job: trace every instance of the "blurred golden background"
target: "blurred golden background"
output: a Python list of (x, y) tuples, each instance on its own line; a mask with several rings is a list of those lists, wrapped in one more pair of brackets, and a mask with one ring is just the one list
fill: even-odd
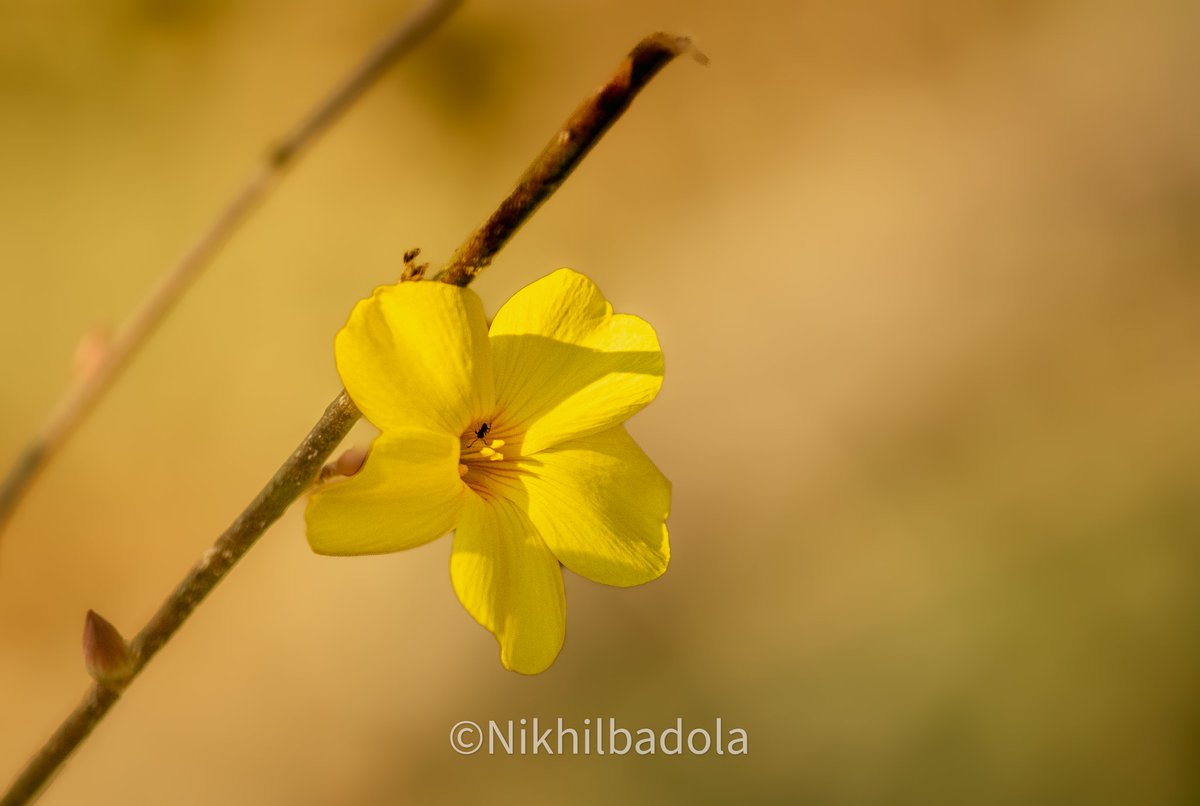
[[(42, 803), (296, 804), (638, 802), (1178, 804), (1200, 800), (1200, 546), (1200, 104), (1200, 5), (1159, 0), (1096, 3), (922, 0), (894, 3), (481, 0), (469, 5), (395, 70), (311, 153), (196, 287), (43, 478), (0, 542), (0, 778), (8, 781), (86, 690), (79, 644), (85, 610), (95, 608), (131, 635), (287, 455), (338, 389), (331, 339), (356, 300), (397, 276), (407, 247), (438, 265), (486, 214), (576, 103), (602, 82), (641, 35), (660, 29), (693, 35), (712, 65), (672, 64), (475, 285), (492, 312), (517, 288), (563, 264), (591, 275), (616, 306), (657, 326), (668, 364), (661, 398), (631, 422), (632, 433), (673, 482), (672, 567), (663, 579), (633, 591), (604, 588), (568, 574), (568, 637), (556, 666), (536, 679), (503, 671), (493, 639), (458, 606), (448, 580), (449, 539), (397, 556), (332, 560), (309, 553), (297, 506), (270, 532), (143, 675), (47, 792)], [(176, 0), (0, 0), (0, 463), (8, 465), (68, 383), (75, 343), (96, 324), (119, 323), (254, 165), (254, 159), (416, 4)], [(456, 721), (613, 717), (626, 727), (710, 726), (715, 717), (749, 732), (747, 757), (457, 757), (446, 739)]]

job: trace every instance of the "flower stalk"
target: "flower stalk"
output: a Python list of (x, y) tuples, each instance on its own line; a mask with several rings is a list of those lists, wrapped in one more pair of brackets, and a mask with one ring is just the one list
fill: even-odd
[[(91, 733), (149, 661), (167, 643), (195, 609), (267, 529), (317, 479), (322, 467), (361, 415), (343, 389), (294, 452), (174, 590), (129, 645), (133, 663), (120, 689), (97, 682), (28, 764), (0, 800), (0, 806), (16, 806), (30, 802), (78, 746)], [(644, 38), (621, 64), (612, 79), (577, 109), (525, 173), (514, 190), (480, 228), (471, 235), (436, 279), (464, 287), (471, 282), (528, 218), (555, 191), (587, 152), (629, 105), (633, 98), (664, 65), (691, 47), (688, 39), (659, 33)]]

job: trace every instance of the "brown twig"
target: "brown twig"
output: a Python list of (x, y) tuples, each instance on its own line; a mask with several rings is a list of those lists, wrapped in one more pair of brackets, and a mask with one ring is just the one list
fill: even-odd
[[(343, 389), (313, 429), (252, 502), (198, 562), (132, 642), (132, 666), (118, 687), (97, 683), (30, 762), (0, 802), (0, 806), (16, 806), (32, 799), (118, 700), (122, 692), (234, 565), (315, 479), (325, 461), (361, 415)], [(657, 33), (638, 45), (604, 89), (581, 107), (521, 179), (522, 197), (536, 200), (516, 205), (509, 196), (494, 215), (464, 243), (456, 255), (476, 255), (469, 270), (449, 271), (459, 263), (454, 262), (439, 276), (444, 281), (466, 286), (524, 221), (553, 192), (592, 145), (623, 112), (634, 95), (666, 62), (687, 48), (687, 41)], [(504, 220), (504, 236), (498, 236), (495, 221)], [(620, 95), (607, 93), (608, 88), (624, 86)], [(579, 120), (590, 121), (588, 126), (572, 127)]]
[(132, 642), (132, 667), (120, 687), (96, 683), (83, 700), (29, 763), (0, 802), (0, 806), (12, 806), (29, 802), (78, 745), (86, 738), (118, 699), (122, 690), (138, 675), (153, 655), (165, 644), (197, 606), (266, 530), (315, 479), (325, 460), (343, 439), (361, 415), (344, 391), (329, 406), (320, 420), (252, 502), (197, 563)]
[(42, 470), (108, 390), (198, 276), (267, 197), (270, 191), (305, 150), (314, 144), (383, 73), (461, 5), (462, 0), (432, 0), (394, 30), (314, 110), (273, 146), (218, 216), (164, 276), (136, 310), (94, 367), (76, 380), (54, 410), (38, 435), (29, 442), (0, 484), (0, 533)]
[(689, 38), (656, 33), (645, 38), (635, 46), (609, 81), (579, 106), (522, 175), (514, 189), (477, 231), (459, 248), (450, 261), (433, 279), (464, 286), (489, 265), (494, 256), (539, 206), (556, 190), (640, 91), (666, 64), (682, 53), (692, 51), (702, 63), (705, 58), (693, 49)]

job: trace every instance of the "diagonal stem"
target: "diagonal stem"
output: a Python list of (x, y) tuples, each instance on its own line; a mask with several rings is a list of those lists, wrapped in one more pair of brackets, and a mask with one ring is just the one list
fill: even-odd
[(39, 433), (27, 445), (0, 484), (0, 534), (37, 477), (117, 379), (199, 275), (258, 208), (300, 155), (334, 124), (393, 63), (408, 52), (461, 5), (462, 0), (432, 0), (391, 32), (335, 89), (270, 150), (214, 220), (160, 280), (122, 328), (97, 365), (76, 381), (57, 405)]
[(610, 80), (578, 107), (521, 176), (516, 186), (491, 215), (456, 252), (449, 263), (436, 275), (435, 279), (461, 286), (466, 285), (486, 267), (517, 230), (569, 175), (616, 119), (621, 115), (644, 86), (668, 63), (682, 53), (691, 51), (702, 64), (706, 58), (693, 48), (688, 38), (656, 32), (646, 37), (631, 51)]
[[(131, 643), (133, 668), (119, 688), (96, 683), (22, 772), (0, 801), (0, 806), (17, 806), (30, 801), (107, 714), (123, 691), (255, 542), (314, 481), (321, 467), (361, 415), (343, 389), (302, 442), (250, 504), (197, 563)], [(647, 82), (665, 64), (691, 46), (686, 39), (655, 33), (638, 44), (600, 92), (586, 100), (529, 168), (516, 189), (456, 253), (456, 258), (437, 276), (441, 280), (467, 286), (511, 236), (554, 191)]]
[(95, 683), (83, 700), (30, 761), (0, 802), (0, 806), (13, 806), (30, 802), (76, 747), (83, 742), (119, 698), (122, 691), (175, 632), (183, 622), (258, 538), (315, 479), (323, 463), (359, 418), (359, 412), (343, 391), (329, 406), (319, 421), (249, 506), (245, 509), (192, 569), (132, 642), (133, 667), (121, 688)]

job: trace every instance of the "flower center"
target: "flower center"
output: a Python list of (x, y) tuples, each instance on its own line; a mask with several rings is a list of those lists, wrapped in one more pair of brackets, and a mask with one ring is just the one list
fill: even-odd
[(516, 460), (519, 455), (517, 435), (505, 432), (502, 426), (489, 420), (473, 424), (460, 436), (460, 454), (458, 473), (475, 492), (488, 497), (499, 495), (503, 489), (516, 484), (517, 466)]

